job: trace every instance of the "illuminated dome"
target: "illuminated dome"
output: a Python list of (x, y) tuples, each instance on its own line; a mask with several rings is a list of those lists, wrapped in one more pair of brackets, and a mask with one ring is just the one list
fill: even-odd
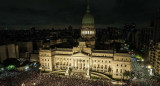
[(84, 15), (82, 21), (82, 25), (91, 25), (89, 24), (93, 25), (94, 23), (94, 18), (90, 13), (90, 8), (88, 4), (86, 14)]
[(90, 13), (89, 15), (88, 13), (84, 15), (82, 21), (83, 26), (84, 25), (89, 25), (87, 24), (91, 25), (89, 24), (94, 24), (94, 18)]

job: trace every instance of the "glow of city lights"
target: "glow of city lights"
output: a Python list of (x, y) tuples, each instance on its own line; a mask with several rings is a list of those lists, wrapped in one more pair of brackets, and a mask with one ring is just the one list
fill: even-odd
[(143, 61), (144, 61), (144, 59), (140, 60)]
[(149, 68), (149, 73), (152, 77), (153, 73), (152, 71), (154, 70), (150, 69)]
[(15, 68), (15, 65), (9, 65), (9, 67), (8, 65), (6, 69), (8, 70), (11, 70)]
[(25, 69), (25, 71), (28, 71), (29, 67), (30, 66), (26, 66)]
[(150, 69), (151, 67), (149, 64), (148, 68)]
[(1, 68), (2, 72), (4, 69), (5, 68)]

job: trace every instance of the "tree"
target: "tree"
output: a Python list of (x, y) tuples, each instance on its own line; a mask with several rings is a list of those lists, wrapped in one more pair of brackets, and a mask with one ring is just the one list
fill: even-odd
[(17, 66), (16, 67), (20, 65), (20, 63), (17, 59), (13, 58), (9, 58), (4, 61), (4, 66), (13, 65)]
[(127, 78), (130, 77), (131, 73), (130, 75), (130, 71), (125, 71), (123, 74), (123, 80), (126, 75)]

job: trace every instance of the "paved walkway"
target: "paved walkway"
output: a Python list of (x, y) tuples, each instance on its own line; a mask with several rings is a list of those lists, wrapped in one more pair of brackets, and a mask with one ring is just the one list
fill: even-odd
[(95, 72), (92, 71), (91, 73), (102, 77), (105, 78), (110, 79), (108, 80), (113, 80), (111, 78), (106, 75), (101, 73)]

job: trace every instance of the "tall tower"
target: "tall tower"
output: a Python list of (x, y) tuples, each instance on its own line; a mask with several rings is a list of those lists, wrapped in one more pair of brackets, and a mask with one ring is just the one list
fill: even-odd
[(90, 11), (89, 0), (88, 0), (88, 4), (86, 9), (86, 13), (84, 15), (82, 21), (81, 36), (83, 40), (84, 41), (85, 41), (88, 47), (94, 48), (95, 46), (95, 38), (96, 30), (95, 29), (94, 18), (90, 13)]

